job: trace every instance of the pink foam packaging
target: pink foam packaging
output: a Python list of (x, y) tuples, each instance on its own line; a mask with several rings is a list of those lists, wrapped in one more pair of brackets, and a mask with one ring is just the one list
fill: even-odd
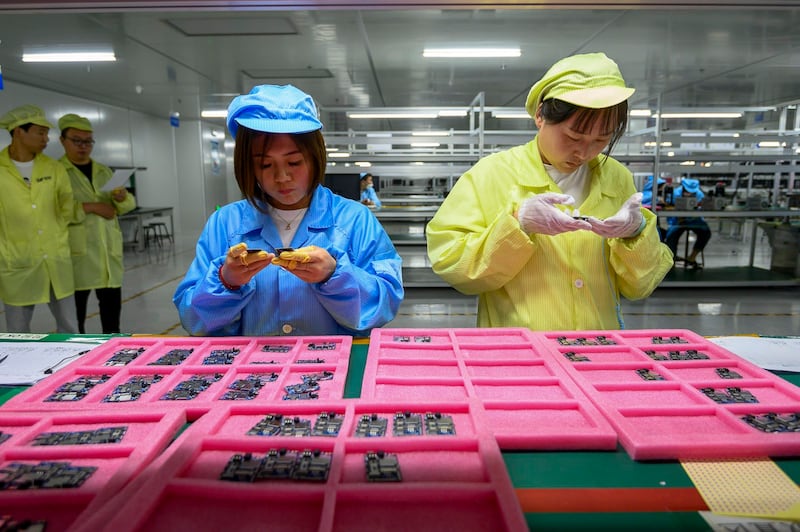
[(549, 356), (542, 356), (540, 345), (535, 340), (535, 333), (523, 328), (461, 329), (398, 329), (384, 328), (372, 330), (362, 386), (362, 397), (373, 400), (402, 401), (457, 401), (478, 400), (484, 411), (487, 426), (502, 449), (572, 450), (583, 449), (611, 450), (616, 448), (617, 438), (614, 429), (558, 363)]
[(732, 353), (691, 330), (659, 330), (587, 331), (548, 332), (536, 335), (544, 351), (563, 366), (597, 407), (603, 411), (617, 431), (621, 443), (632, 458), (639, 460), (695, 458), (729, 458), (753, 456), (797, 456), (800, 452), (800, 431), (766, 432), (745, 421), (749, 415), (762, 419), (773, 414), (790, 418), (800, 415), (800, 388)]
[[(280, 401), (287, 394), (286, 387), (302, 385), (304, 376), (326, 373), (327, 378), (318, 380), (319, 390), (313, 392), (319, 400), (339, 399), (343, 396), (352, 340), (349, 336), (325, 337), (263, 337), (187, 338), (183, 337), (161, 338), (152, 337), (112, 339), (6, 402), (1, 409), (26, 411), (93, 410), (124, 411), (138, 405), (153, 405), (160, 409), (174, 409), (185, 411), (190, 420), (196, 419), (216, 405), (234, 402), (263, 402)], [(190, 400), (164, 400), (165, 395), (175, 394), (192, 379), (207, 380), (207, 387)], [(228, 400), (224, 399), (237, 384), (248, 379), (259, 379), (262, 385), (249, 399)], [(133, 400), (119, 401), (119, 387), (129, 385), (132, 379), (147, 379), (151, 384)], [(165, 355), (176, 350), (192, 351), (187, 357), (174, 365), (159, 363)], [(230, 363), (204, 363), (216, 352), (235, 349), (239, 352), (229, 359)], [(132, 359), (118, 357), (125, 351), (142, 351)], [(70, 392), (58, 392), (65, 389), (81, 389), (81, 393), (73, 396)], [(210, 362), (219, 362), (225, 360), (218, 355)]]
[[(98, 511), (133, 479), (169, 444), (185, 423), (184, 413), (177, 411), (158, 411), (154, 407), (146, 410), (133, 410), (126, 412), (70, 412), (22, 413), (0, 412), (0, 432), (10, 436), (0, 444), (0, 481), (8, 482), (16, 464), (37, 465), (46, 462), (67, 463), (71, 466), (96, 468), (86, 480), (77, 487), (12, 489), (0, 489), (0, 514), (16, 522), (28, 520), (34, 523), (44, 522), (47, 532), (63, 531), (89, 518)], [(96, 431), (111, 427), (126, 427), (118, 442), (62, 445), (41, 445), (41, 438), (56, 434)]]
[[(89, 532), (102, 527), (113, 531), (220, 530), (268, 529), (273, 530), (361, 531), (387, 530), (415, 532), (434, 529), (468, 531), (527, 531), (527, 527), (497, 444), (484, 426), (481, 407), (476, 401), (394, 402), (373, 402), (361, 400), (237, 404), (212, 410), (189, 428), (160, 458), (99, 512), (70, 532)], [(330, 467), (326, 481), (278, 479), (237, 482), (219, 479), (233, 455), (248, 453), (260, 457), (277, 448), (291, 453), (314, 449), (330, 455)], [(322, 414), (340, 419), (339, 433), (325, 436), (250, 435), (246, 434), (267, 416), (281, 416), (295, 424), (304, 421), (313, 422)], [(433, 435), (422, 429), (419, 434), (395, 435), (393, 416), (435, 413), (452, 419), (455, 434)], [(365, 455), (372, 451), (396, 456), (403, 480), (388, 482), (368, 481)], [(363, 420), (386, 420), (386, 432), (368, 437), (371, 432), (358, 429)]]

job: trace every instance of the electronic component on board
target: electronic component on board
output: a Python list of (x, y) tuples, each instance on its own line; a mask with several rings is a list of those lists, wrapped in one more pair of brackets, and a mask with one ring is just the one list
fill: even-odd
[(423, 429), (422, 416), (419, 414), (414, 414), (410, 412), (398, 412), (394, 414), (393, 423), (393, 432), (394, 436), (417, 436), (422, 435)]
[(716, 372), (719, 377), (723, 379), (743, 379), (742, 375), (730, 369), (731, 368), (722, 367), (720, 368), (716, 368)]
[(427, 412), (425, 415), (425, 432), (429, 435), (455, 435), (455, 426), (453, 418), (448, 415), (444, 415), (439, 412)]
[(127, 430), (127, 426), (103, 427), (95, 430), (58, 432), (47, 432), (38, 434), (31, 443), (32, 446), (78, 445), (93, 444), (112, 444), (121, 442)]
[(192, 348), (185, 349), (173, 349), (171, 350), (154, 361), (149, 363), (149, 365), (159, 365), (172, 366), (179, 365), (187, 359), (194, 349)]
[(578, 354), (570, 350), (569, 352), (562, 353), (566, 359), (572, 362), (587, 362), (591, 360), (587, 356)]
[(188, 379), (177, 384), (177, 386), (162, 396), (160, 400), (191, 400), (195, 398), (201, 393), (210, 387), (215, 382), (219, 381), (224, 376), (220, 373), (215, 374), (201, 375), (193, 375)]
[(636, 372), (641, 378), (647, 381), (665, 380), (663, 376), (651, 370), (652, 369), (643, 368), (641, 369), (637, 369)]
[(312, 436), (337, 436), (343, 423), (343, 416), (337, 414), (333, 412), (324, 412), (319, 414), (313, 428)]
[(36, 464), (14, 462), (0, 468), (0, 490), (60, 489), (65, 488), (78, 488), (99, 468), (92, 466), (74, 466), (67, 462), (43, 461)]
[(365, 456), (366, 474), (367, 480), (371, 482), (398, 482), (402, 481), (402, 477), (399, 466), (399, 461), (396, 455), (382, 451), (368, 451)]
[(275, 436), (281, 433), (282, 421), (283, 416), (280, 414), (268, 414), (263, 418), (246, 433), (247, 435), (264, 436)]
[(102, 402), (126, 402), (135, 401), (139, 399), (141, 395), (148, 391), (151, 385), (162, 380), (163, 375), (156, 374), (152, 375), (136, 375), (131, 377), (124, 383), (117, 385), (111, 393), (103, 398)]
[(47, 402), (70, 401), (78, 401), (84, 398), (90, 391), (93, 387), (110, 379), (110, 375), (105, 374), (101, 375), (84, 375), (77, 378), (76, 380), (65, 383), (60, 386), (49, 396), (44, 400)]
[(387, 418), (380, 417), (376, 414), (363, 414), (356, 425), (355, 436), (360, 437), (380, 437), (385, 435), (388, 423)]
[(202, 360), (202, 365), (229, 365), (233, 364), (235, 358), (241, 351), (237, 348), (233, 348), (229, 349), (220, 349), (212, 350), (210, 354)]
[(139, 347), (137, 348), (127, 348), (118, 350), (105, 362), (104, 366), (125, 366), (137, 358), (145, 351), (145, 347)]
[(652, 344), (685, 344), (690, 342), (678, 336), (662, 337), (664, 336), (656, 336), (652, 337)]

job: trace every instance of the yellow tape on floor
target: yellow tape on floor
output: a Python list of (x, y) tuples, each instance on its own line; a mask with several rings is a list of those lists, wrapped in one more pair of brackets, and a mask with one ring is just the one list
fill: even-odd
[(682, 465), (712, 512), (720, 514), (738, 515), (777, 519), (800, 520), (800, 488), (771, 460), (766, 458), (721, 461), (691, 460), (681, 461)]

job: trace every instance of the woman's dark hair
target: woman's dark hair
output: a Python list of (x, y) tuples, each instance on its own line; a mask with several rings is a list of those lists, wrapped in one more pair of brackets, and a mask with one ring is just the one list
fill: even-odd
[[(256, 131), (239, 125), (236, 135), (234, 153), (234, 172), (237, 183), (242, 194), (257, 210), (266, 213), (269, 197), (258, 184), (257, 175), (251, 152), (255, 139), (261, 136), (265, 137), (263, 149), (265, 154), (277, 134)], [(327, 154), (323, 135), (320, 130), (305, 133), (291, 134), (293, 140), (309, 166), (311, 179), (309, 186), (311, 190), (315, 190), (318, 184), (323, 184), (327, 162)]]
[(590, 130), (595, 123), (599, 121), (603, 131), (611, 132), (611, 138), (604, 153), (608, 156), (615, 145), (623, 135), (627, 127), (628, 117), (628, 104), (626, 100), (612, 107), (597, 109), (587, 108), (574, 105), (556, 98), (554, 98), (541, 102), (540, 115), (547, 123), (556, 124), (563, 122), (575, 114), (576, 118), (573, 127), (578, 133), (584, 133)]

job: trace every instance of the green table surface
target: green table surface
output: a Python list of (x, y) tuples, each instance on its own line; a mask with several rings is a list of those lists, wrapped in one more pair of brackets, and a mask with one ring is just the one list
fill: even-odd
[[(650, 529), (661, 531), (706, 531), (711, 529), (697, 512), (707, 508), (679, 462), (671, 460), (641, 462), (633, 461), (621, 447), (614, 451), (504, 451), (503, 458), (531, 530), (581, 530), (638, 531)], [(368, 344), (362, 340), (353, 343), (344, 393), (345, 398), (359, 398), (367, 358)], [(800, 479), (800, 458), (774, 458), (774, 462), (796, 483)], [(27, 387), (0, 387), (1, 404)], [(781, 377), (796, 385), (800, 385), (800, 373), (778, 372)], [(47, 341), (59, 341), (59, 335), (51, 335)]]

